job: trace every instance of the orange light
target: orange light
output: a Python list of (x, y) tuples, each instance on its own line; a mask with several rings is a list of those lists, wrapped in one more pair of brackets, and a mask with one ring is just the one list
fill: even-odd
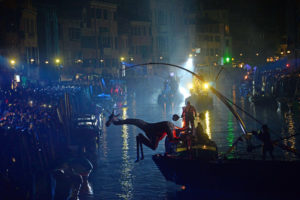
[(247, 80), (248, 79), (248, 75), (245, 75), (244, 80)]
[(290, 64), (286, 64), (286, 67), (289, 68), (290, 66)]
[(184, 190), (187, 188), (183, 185), (182, 187), (181, 185), (181, 189)]

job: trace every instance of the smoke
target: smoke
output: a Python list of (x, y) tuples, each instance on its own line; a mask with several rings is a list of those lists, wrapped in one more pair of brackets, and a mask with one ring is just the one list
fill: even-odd
[[(191, 74), (181, 70), (177, 72), (178, 77), (180, 78), (179, 91), (184, 97), (185, 99), (191, 95), (189, 89), (189, 84), (192, 84), (192, 80), (193, 78)], [(194, 71), (194, 65), (193, 58), (188, 58), (188, 59), (183, 65), (187, 70)]]

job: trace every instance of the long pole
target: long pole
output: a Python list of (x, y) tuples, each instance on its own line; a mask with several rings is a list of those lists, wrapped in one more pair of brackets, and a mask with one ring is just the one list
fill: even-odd
[[(238, 113), (237, 113), (227, 100), (225, 99), (228, 99), (217, 90), (214, 87), (210, 86), (209, 87), (214, 94), (222, 101), (233, 114), (238, 121), (244, 135), (248, 134), (246, 129), (245, 124)], [(125, 70), (129, 70), (136, 67), (141, 66), (154, 65), (165, 65), (170, 66), (181, 69), (191, 74), (201, 81), (204, 82), (205, 82), (204, 78), (202, 76), (195, 73), (185, 68), (174, 64), (166, 63), (160, 63), (153, 62), (149, 63), (137, 64), (129, 66), (128, 65), (125, 69)]]

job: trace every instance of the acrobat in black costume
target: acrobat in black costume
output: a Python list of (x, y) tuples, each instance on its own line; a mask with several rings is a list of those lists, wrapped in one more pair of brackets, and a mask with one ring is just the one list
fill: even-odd
[(127, 124), (136, 126), (144, 131), (147, 137), (140, 133), (136, 136), (137, 150), (137, 161), (139, 161), (139, 149), (141, 149), (141, 160), (144, 159), (143, 150), (142, 144), (143, 144), (154, 150), (158, 147), (158, 144), (166, 135), (170, 141), (176, 140), (177, 138), (175, 133), (176, 129), (180, 129), (177, 127), (172, 123), (168, 121), (164, 121), (155, 123), (148, 123), (142, 120), (138, 119), (133, 119), (131, 118), (122, 120), (112, 113), (109, 117), (109, 119), (106, 123), (107, 128), (112, 123), (115, 125), (122, 125)]

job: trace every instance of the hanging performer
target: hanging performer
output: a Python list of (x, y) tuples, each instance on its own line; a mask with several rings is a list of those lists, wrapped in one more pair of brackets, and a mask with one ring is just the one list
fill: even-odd
[[(177, 127), (172, 123), (168, 121), (164, 121), (155, 123), (148, 123), (142, 120), (129, 118), (123, 120), (118, 118), (118, 115), (114, 115), (113, 111), (106, 123), (107, 128), (112, 123), (115, 125), (122, 125), (127, 124), (134, 125), (143, 130), (146, 135), (146, 136), (140, 133), (136, 136), (137, 150), (137, 158), (136, 162), (139, 161), (139, 149), (141, 149), (141, 160), (145, 159), (144, 158), (142, 144), (143, 144), (152, 149), (153, 150), (157, 149), (158, 145), (159, 142), (166, 136), (168, 137), (169, 141), (178, 141), (179, 138), (176, 135), (176, 130), (184, 130), (178, 127)], [(179, 119), (179, 115), (173, 115), (173, 120), (176, 121)]]

